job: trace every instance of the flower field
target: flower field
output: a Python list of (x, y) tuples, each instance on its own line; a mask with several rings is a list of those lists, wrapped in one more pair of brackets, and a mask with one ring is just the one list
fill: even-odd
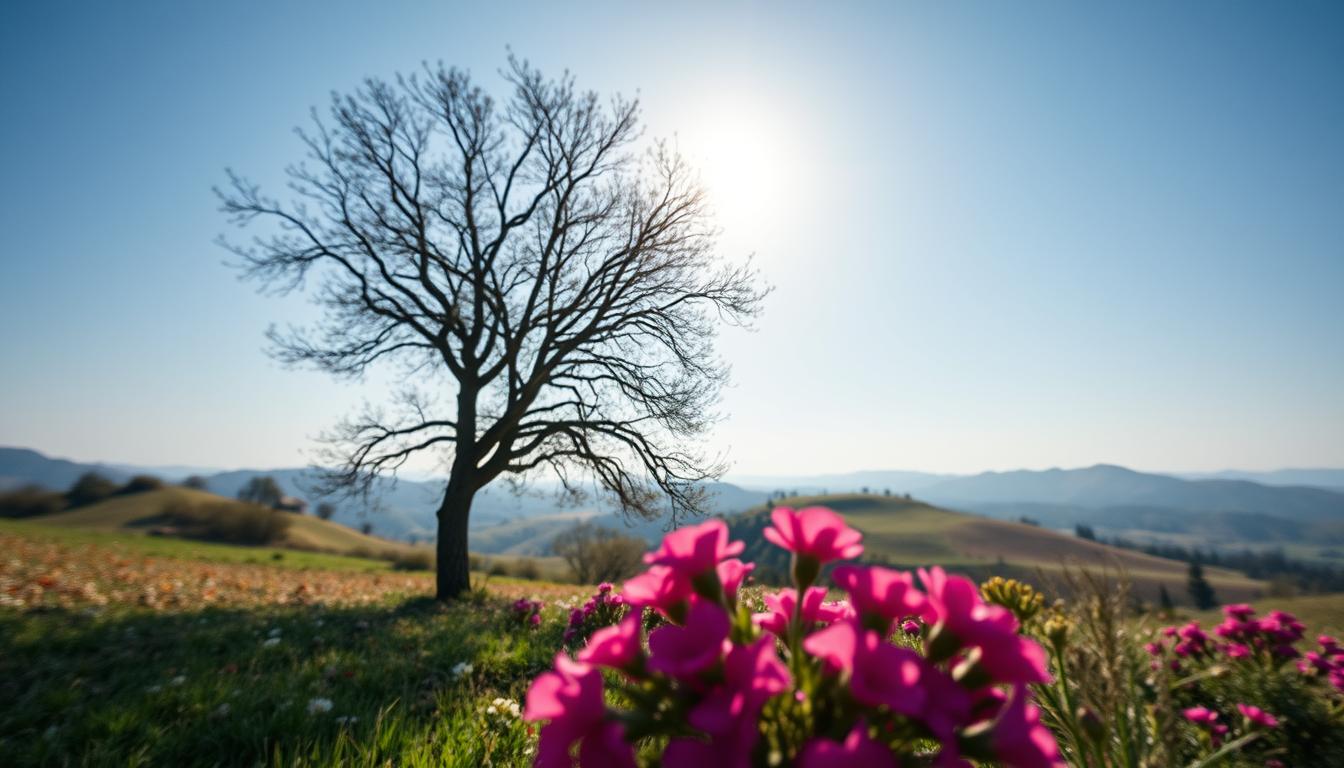
[(914, 573), (848, 562), (863, 550), (859, 534), (821, 511), (779, 511), (766, 537), (792, 556), (795, 587), (773, 591), (750, 585), (751, 564), (737, 560), (740, 548), (715, 521), (673, 533), (648, 558), (648, 570), (617, 587), (588, 588), (506, 579), (490, 580), (464, 600), (443, 607), (428, 599), (433, 579), (339, 559), (190, 549), (148, 555), (131, 543), (44, 534), (35, 527), (0, 528), (0, 751), (6, 765), (554, 765), (911, 766), (1328, 766), (1344, 764), (1344, 650), (1290, 614), (1234, 604), (1215, 620), (1165, 624), (1132, 613), (1122, 585), (1081, 576), (1069, 604), (1053, 601), (1025, 584), (999, 579), (980, 585), (934, 568)]

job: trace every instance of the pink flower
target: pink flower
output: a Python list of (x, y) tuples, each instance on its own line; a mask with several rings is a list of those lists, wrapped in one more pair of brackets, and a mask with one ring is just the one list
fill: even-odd
[(798, 757), (797, 765), (801, 768), (894, 768), (897, 764), (890, 750), (879, 742), (869, 737), (865, 723), (861, 719), (850, 732), (843, 743), (823, 738), (815, 738), (805, 744)]
[(1242, 703), (1238, 703), (1237, 708), (1247, 720), (1254, 724), (1269, 728), (1273, 728), (1279, 726), (1279, 720), (1273, 715), (1258, 707)]
[(690, 712), (689, 721), (694, 727), (713, 735), (724, 735), (745, 721), (749, 722), (754, 735), (754, 722), (766, 700), (787, 690), (791, 679), (787, 667), (778, 659), (773, 638), (762, 637), (750, 646), (735, 645), (724, 661), (724, 681)]
[(1183, 710), (1183, 716), (1189, 721), (1196, 724), (1208, 726), (1213, 724), (1218, 718), (1218, 713), (1207, 708), (1200, 706), (1198, 707), (1193, 707)]
[(770, 542), (797, 555), (809, 557), (821, 563), (858, 557), (863, 551), (860, 532), (848, 526), (841, 517), (829, 509), (822, 507), (811, 507), (796, 511), (790, 508), (780, 507), (771, 512), (773, 526), (765, 529), (762, 534)]
[(595, 668), (583, 663), (570, 660), (563, 652), (556, 656), (554, 670), (539, 675), (527, 692), (524, 719), (530, 722), (549, 720), (541, 729), (536, 765), (540, 768), (569, 768), (572, 764), (570, 751), (577, 742), (582, 764), (597, 764), (635, 768), (633, 748), (623, 740), (623, 727), (617, 722), (606, 720), (601, 673)]
[(994, 724), (992, 741), (994, 752), (1001, 763), (1016, 768), (1053, 768), (1063, 765), (1055, 739), (1049, 730), (1039, 723), (1039, 710), (1029, 702), (1029, 695), (1026, 686), (1019, 685), (1014, 688), (1012, 697)]
[(923, 660), (914, 651), (889, 644), (875, 631), (863, 629), (850, 622), (839, 622), (804, 638), (803, 647), (806, 652), (821, 659), (831, 667), (850, 675), (850, 690), (857, 701), (870, 706), (887, 705), (895, 712), (911, 716), (918, 716), (924, 708), (926, 693), (920, 684), (924, 669)]
[(1245, 645), (1238, 643), (1229, 643), (1225, 649), (1226, 654), (1229, 658), (1238, 659), (1248, 658), (1251, 654), (1251, 649)]
[[(797, 591), (791, 588), (785, 588), (772, 595), (765, 595), (763, 599), (769, 612), (753, 614), (753, 621), (762, 628), (781, 638), (785, 637), (795, 609)], [(816, 622), (822, 610), (826, 589), (819, 587), (812, 587), (806, 590), (801, 612), (802, 623), (805, 628)]]
[(641, 611), (631, 610), (618, 625), (603, 628), (595, 631), (578, 657), (581, 662), (619, 669), (628, 668), (638, 660), (642, 653), (641, 641)]
[(745, 563), (735, 558), (722, 561), (716, 567), (717, 574), (725, 594), (730, 598), (735, 599), (737, 591), (740, 586), (755, 568), (755, 563)]
[(950, 636), (957, 645), (978, 648), (981, 653), (980, 663), (996, 682), (1017, 683), (1047, 682), (1051, 679), (1048, 671), (1046, 654), (1039, 644), (1016, 633), (1017, 621), (1007, 609), (997, 605), (985, 604), (980, 598), (978, 589), (970, 580), (960, 576), (949, 576), (939, 567), (918, 571), (926, 588), (929, 604), (925, 618), (926, 622), (935, 617), (939, 625), (934, 634)]
[(656, 565), (646, 571), (626, 581), (623, 586), (623, 598), (633, 606), (654, 608), (668, 615), (680, 612), (692, 593), (690, 581), (680, 577), (678, 573), (668, 566)]
[(695, 600), (691, 606), (685, 626), (667, 625), (652, 632), (649, 637), (650, 656), (648, 663), (650, 668), (676, 678), (691, 677), (708, 668), (718, 661), (725, 650), (730, 629), (730, 618), (721, 606), (704, 600)]
[(727, 525), (722, 519), (712, 519), (698, 525), (684, 527), (667, 534), (657, 550), (644, 555), (644, 562), (651, 565), (663, 565), (669, 567), (688, 580), (715, 568), (720, 561), (740, 554), (744, 548), (743, 541), (729, 542)]
[(907, 619), (902, 623), (901, 627), (904, 634), (912, 636), (920, 634), (921, 629), (920, 623), (912, 619)]
[(923, 615), (928, 609), (928, 600), (914, 585), (913, 576), (908, 572), (901, 572), (878, 566), (863, 566), (847, 565), (834, 568), (832, 580), (848, 593), (850, 601), (864, 626), (888, 632), (892, 622), (916, 615)]

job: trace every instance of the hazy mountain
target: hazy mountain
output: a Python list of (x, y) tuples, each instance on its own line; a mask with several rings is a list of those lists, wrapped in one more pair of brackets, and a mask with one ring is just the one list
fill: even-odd
[(767, 492), (782, 491), (791, 494), (807, 494), (825, 491), (833, 493), (857, 492), (866, 487), (871, 491), (879, 493), (888, 489), (894, 494), (913, 493), (945, 480), (959, 476), (900, 470), (866, 470), (857, 472), (814, 475), (730, 475), (724, 479), (740, 487)]
[(66, 490), (83, 474), (94, 470), (115, 481), (124, 481), (134, 474), (109, 465), (80, 463), (63, 459), (51, 458), (31, 449), (0, 447), (0, 491), (34, 483), (53, 490)]
[(1211, 473), (1184, 473), (1179, 476), (1189, 479), (1209, 479), (1246, 480), (1266, 485), (1283, 486), (1308, 486), (1337, 491), (1344, 491), (1344, 469), (1318, 468), (1297, 469), (1289, 468), (1269, 471), (1255, 471), (1227, 470)]
[[(311, 468), (245, 469), (204, 474), (199, 472), (160, 473), (154, 470), (170, 469), (107, 464), (90, 464), (50, 458), (29, 449), (0, 448), (0, 489), (36, 484), (55, 490), (65, 490), (84, 472), (97, 471), (120, 483), (134, 474), (155, 474), (173, 482), (189, 474), (203, 474), (209, 491), (233, 498), (251, 479), (261, 476), (273, 477), (284, 493), (307, 500), (312, 512), (318, 503), (329, 502), (335, 507), (334, 521), (356, 529), (367, 522), (377, 535), (401, 540), (433, 538), (437, 529), (436, 513), (443, 494), (443, 480), (381, 479), (377, 484), (369, 502), (314, 493), (318, 485), (318, 470)], [(615, 509), (592, 500), (578, 504), (560, 503), (554, 486), (540, 484), (529, 492), (515, 494), (502, 484), (482, 489), (473, 501), (471, 528), (472, 532), (546, 517), (553, 528), (558, 521), (603, 516), (605, 524), (622, 527), (625, 523), (613, 514)], [(743, 489), (727, 483), (710, 483), (710, 511), (717, 514), (736, 513), (766, 501), (766, 493)], [(656, 521), (640, 528), (656, 529), (661, 532), (663, 523)], [(544, 532), (540, 538), (550, 542)], [(546, 524), (532, 528), (547, 529)]]
[(1227, 513), (1246, 513), (1302, 521), (1335, 521), (1344, 519), (1344, 493), (1309, 487), (1264, 485), (1246, 480), (1188, 480), (1171, 476), (1143, 473), (1112, 465), (1097, 465), (1087, 468), (1064, 470), (989, 472), (973, 476), (949, 479), (930, 486), (920, 492), (920, 497), (940, 504), (972, 510), (1007, 503), (1032, 503), (1086, 508), (1129, 507)]

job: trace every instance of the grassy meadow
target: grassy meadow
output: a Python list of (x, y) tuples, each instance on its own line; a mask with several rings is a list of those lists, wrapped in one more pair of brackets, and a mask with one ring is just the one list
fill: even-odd
[[(550, 665), (561, 645), (566, 616), (591, 593), (592, 587), (492, 575), (510, 558), (483, 559), (470, 598), (446, 606), (433, 602), (431, 572), (399, 570), (387, 559), (277, 546), (235, 546), (146, 534), (144, 509), (165, 499), (142, 493), (139, 514), (123, 498), (38, 520), (0, 521), (0, 752), (6, 765), (527, 766), (536, 747), (535, 735), (518, 716), (529, 682)], [(854, 496), (823, 499), (864, 532), (869, 558), (905, 565), (936, 561), (969, 573), (1003, 570), (1041, 581), (1089, 558), (1137, 575), (1136, 586), (1151, 578), (1182, 594), (1184, 573), (1179, 563), (1104, 547), (1030, 526), (976, 518), (904, 500)], [(1331, 596), (1254, 600), (1261, 610), (1278, 607), (1298, 613), (1315, 631), (1344, 628), (1344, 598)], [(1259, 597), (1259, 584), (1211, 568), (1210, 577), (1224, 600)], [(510, 604), (522, 597), (544, 601), (541, 625), (533, 629), (517, 618)], [(313, 518), (298, 518), (293, 530), (339, 527)], [(750, 514), (737, 522), (736, 536), (756, 523)], [(327, 536), (328, 547), (367, 544)], [(1187, 616), (1142, 618), (1146, 627)], [(769, 555), (752, 543), (747, 559)], [(558, 563), (546, 563), (545, 573), (559, 575)], [(1217, 611), (1197, 617), (1216, 622)]]
[[(480, 575), (481, 587), (470, 600), (445, 607), (432, 602), (430, 575), (391, 572), (384, 561), (183, 542), (122, 534), (54, 530), (40, 525), (7, 523), (0, 531), (0, 688), (0, 751), (7, 765), (385, 765), (521, 765), (531, 744), (509, 702), (520, 702), (530, 679), (549, 665), (561, 641), (563, 601), (579, 599), (581, 588)], [(526, 629), (515, 621), (508, 603), (520, 596), (539, 597), (549, 603), (541, 629)]]

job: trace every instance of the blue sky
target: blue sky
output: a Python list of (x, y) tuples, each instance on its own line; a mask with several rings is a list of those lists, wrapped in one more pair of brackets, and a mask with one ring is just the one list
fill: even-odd
[(552, 73), (568, 67), (584, 87), (641, 96), (649, 136), (673, 136), (710, 185), (729, 256), (753, 254), (775, 288), (755, 334), (726, 333), (720, 348), (735, 370), (710, 447), (727, 452), (739, 473), (768, 474), (891, 468), (954, 471), (1115, 463), (1164, 470), (1344, 465), (1344, 51), (1344, 6), (1334, 3), (1080, 3), (590, 4), (302, 3), (7, 3), (0, 11), (0, 152), (0, 442), (83, 459), (224, 466), (304, 464), (314, 436), (364, 400), (380, 400), (385, 380), (339, 385), (314, 373), (285, 370), (262, 354), (265, 326), (313, 316), (301, 298), (264, 298), (230, 272), (213, 238), (227, 230), (210, 190), (231, 166), (272, 187), (302, 151), (291, 131), (332, 92), (441, 58), (496, 86), (508, 47)]

